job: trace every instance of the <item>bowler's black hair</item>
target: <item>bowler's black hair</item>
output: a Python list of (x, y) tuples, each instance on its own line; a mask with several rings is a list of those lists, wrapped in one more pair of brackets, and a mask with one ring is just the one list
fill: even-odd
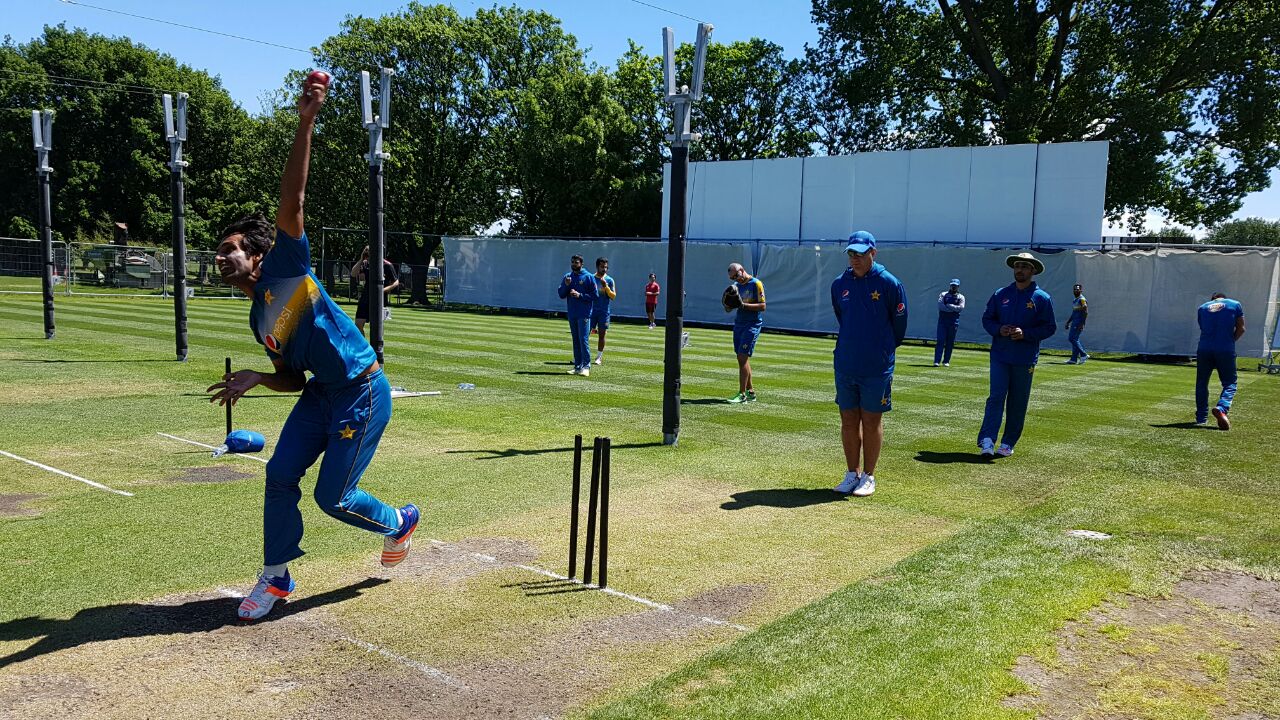
[(1215, 292), (1211, 297), (1211, 299), (1216, 299), (1225, 298), (1227, 297), (1225, 293), (1219, 292)]
[(259, 212), (240, 219), (227, 226), (220, 235), (219, 242), (233, 235), (243, 235), (241, 246), (247, 255), (265, 255), (272, 247), (276, 231), (274, 224), (267, 220), (264, 214)]
[(608, 258), (604, 257), (598, 257), (595, 262), (596, 267), (599, 267), (602, 263), (605, 264), (609, 263)]
[(571, 262), (575, 260), (579, 261), (580, 262), (585, 262), (583, 257), (580, 255), (574, 254), (576, 255), (571, 256)]

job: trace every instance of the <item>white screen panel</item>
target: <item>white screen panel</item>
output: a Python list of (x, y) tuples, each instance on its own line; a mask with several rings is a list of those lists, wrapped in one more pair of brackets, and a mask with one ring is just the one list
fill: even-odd
[(855, 190), (853, 200), (853, 213), (850, 231), (860, 229), (871, 231), (879, 241), (893, 242), (905, 240), (906, 234), (907, 196), (910, 173), (910, 153), (906, 151), (862, 153), (853, 156), (855, 165)]
[(998, 242), (1025, 246), (1031, 241), (1036, 182), (1036, 145), (1010, 145), (973, 149), (972, 157), (967, 230), (967, 240), (971, 242)]
[(1088, 243), (1097, 242), (1104, 213), (1108, 149), (1107, 142), (1086, 142), (1080, 143), (1046, 144), (1037, 146), (1038, 151), (1034, 213), (1034, 243), (1038, 245), (1070, 243)]
[(752, 188), (750, 206), (750, 239), (785, 239), (794, 240), (799, 238), (802, 187), (805, 162), (803, 158), (782, 158), (784, 159), (754, 160), (752, 166)]
[(855, 185), (855, 156), (806, 157), (803, 167), (803, 191), (801, 224), (799, 236), (803, 239), (842, 239), (851, 234), (853, 226)]
[(910, 151), (910, 168), (906, 228), (906, 241), (951, 243), (965, 241), (967, 232), (971, 155), (971, 148), (943, 148)]

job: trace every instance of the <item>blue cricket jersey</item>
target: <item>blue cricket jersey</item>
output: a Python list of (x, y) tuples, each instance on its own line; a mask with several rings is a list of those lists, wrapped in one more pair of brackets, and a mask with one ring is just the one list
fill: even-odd
[[(570, 271), (564, 275), (557, 291), (560, 298), (567, 300), (567, 312), (570, 319), (588, 318), (591, 316), (594, 303), (597, 297), (597, 288), (595, 276), (583, 269), (576, 272)], [(576, 298), (570, 296), (570, 290), (576, 290), (581, 294)]]
[(1235, 352), (1236, 341), (1234, 335), (1238, 319), (1244, 317), (1243, 307), (1238, 301), (1226, 298), (1219, 298), (1202, 304), (1198, 309), (1198, 324), (1201, 331), (1198, 347), (1198, 351), (1221, 352)]
[[(1033, 365), (1037, 364), (1040, 343), (1054, 334), (1057, 329), (1051, 296), (1032, 281), (1026, 289), (1019, 290), (1015, 283), (996, 290), (989, 300), (982, 318), (983, 327), (993, 338), (991, 349), (991, 360), (1016, 365)], [(1000, 329), (1004, 324), (1022, 328), (1023, 340), (1015, 340), (1000, 335)]]
[(959, 293), (952, 294), (949, 289), (940, 293), (938, 300), (938, 308), (939, 312), (938, 321), (941, 326), (958, 326), (960, 314), (965, 308), (965, 296)]
[(1078, 327), (1085, 321), (1087, 312), (1087, 301), (1084, 295), (1072, 298), (1072, 312), (1069, 318), (1069, 321), (1072, 327)]
[(250, 327), (270, 358), (281, 361), (290, 369), (310, 372), (318, 382), (325, 384), (343, 384), (356, 378), (377, 360), (375, 352), (351, 319), (328, 295), (310, 268), (309, 243), (305, 233), (297, 240), (277, 228), (275, 241), (260, 265), (261, 275), (256, 285), (250, 315)]
[(606, 273), (602, 278), (593, 275), (596, 281), (598, 295), (594, 303), (593, 310), (593, 314), (599, 316), (608, 316), (611, 312), (611, 305), (612, 301), (616, 296), (616, 288), (614, 279)]
[(831, 287), (832, 306), (839, 324), (839, 330), (834, 353), (835, 370), (855, 376), (869, 376), (880, 375), (893, 369), (896, 359), (896, 347), (902, 343), (907, 329), (908, 313), (906, 293), (900, 281), (879, 263), (873, 263), (869, 272), (862, 279), (855, 276), (852, 269), (848, 269), (834, 281)]
[[(745, 282), (736, 283), (741, 301), (751, 303), (765, 303), (765, 295), (762, 282), (758, 278), (752, 277)], [(763, 326), (762, 311), (747, 310), (743, 308), (738, 308), (736, 312), (734, 327), (742, 327)]]

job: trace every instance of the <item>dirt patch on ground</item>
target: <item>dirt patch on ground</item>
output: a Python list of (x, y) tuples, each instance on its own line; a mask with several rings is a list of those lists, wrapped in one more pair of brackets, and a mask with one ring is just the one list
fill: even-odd
[(236, 470), (226, 464), (213, 466), (189, 468), (184, 473), (170, 478), (170, 482), (187, 483), (220, 483), (237, 481), (257, 477), (257, 475), (240, 470)]
[(1253, 720), (1280, 718), (1280, 584), (1246, 575), (1222, 572), (1196, 572), (1177, 584), (1168, 598), (1151, 600), (1130, 597), (1107, 603), (1063, 628), (1056, 650), (1041, 658), (1020, 657), (1013, 674), (1030, 688), (1029, 692), (1006, 699), (1008, 707), (1033, 711), (1043, 720), (1206, 718)]
[[(511, 573), (513, 564), (530, 564), (536, 555), (532, 546), (517, 540), (499, 538), (435, 545), (425, 541), (399, 569), (395, 586), (374, 590), (388, 580), (377, 576), (293, 600), (277, 608), (271, 621), (242, 626), (233, 619), (238, 600), (222, 589), (87, 609), (67, 619), (28, 618), (0, 624), (0, 719), (67, 720), (74, 718), (203, 717), (260, 718), (266, 707), (275, 718), (348, 720), (352, 717), (476, 718), (552, 718), (616, 688), (621, 680), (645, 679), (670, 669), (660, 661), (676, 648), (706, 648), (740, 637), (743, 631), (707, 620), (730, 621), (768, 594), (761, 584), (719, 588), (684, 600), (669, 609), (649, 609), (628, 599), (611, 597), (606, 605), (617, 613), (569, 623), (567, 629), (503, 649), (501, 656), (473, 656), (446, 662), (398, 654), (393, 644), (380, 648), (357, 637), (344, 626), (334, 604), (357, 600), (363, 592), (464, 592), (462, 580), (488, 572)], [(566, 582), (533, 576), (527, 581), (504, 587), (531, 597), (549, 589), (566, 591), (555, 600), (571, 618), (577, 613), (576, 594), (590, 591)], [(461, 627), (457, 643), (468, 643)]]
[(26, 504), (43, 496), (38, 494), (0, 494), (0, 517), (31, 517), (40, 514), (33, 509)]

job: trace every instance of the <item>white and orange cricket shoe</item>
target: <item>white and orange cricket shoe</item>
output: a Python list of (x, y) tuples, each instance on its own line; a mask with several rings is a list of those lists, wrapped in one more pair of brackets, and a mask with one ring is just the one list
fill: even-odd
[(257, 620), (265, 616), (272, 608), (277, 601), (286, 597), (295, 589), (295, 583), (286, 571), (285, 577), (268, 576), (260, 573), (258, 582), (249, 595), (242, 600), (238, 610), (238, 616), (240, 620), (245, 621)]
[(413, 504), (409, 504), (399, 510), (401, 517), (401, 527), (396, 533), (385, 537), (384, 542), (384, 548), (381, 555), (381, 563), (383, 567), (391, 568), (402, 562), (409, 554), (411, 547), (411, 537), (415, 530), (420, 518), (419, 508)]

